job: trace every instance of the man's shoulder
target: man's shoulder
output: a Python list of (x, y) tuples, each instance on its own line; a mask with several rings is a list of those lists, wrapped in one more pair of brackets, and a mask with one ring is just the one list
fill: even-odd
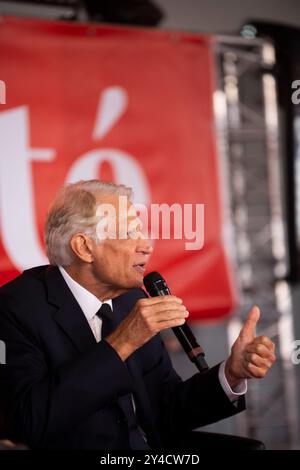
[(43, 266), (39, 266), (25, 270), (23, 273), (8, 283), (0, 287), (0, 303), (1, 309), (7, 309), (15, 311), (28, 309), (31, 310), (47, 302), (47, 291), (46, 282), (48, 270), (52, 268), (49, 264)]
[(44, 266), (39, 266), (28, 269), (11, 281), (7, 283), (0, 287), (0, 296), (13, 295), (14, 293), (18, 294), (21, 290), (25, 290), (29, 288), (34, 287), (44, 282), (47, 270), (49, 269), (49, 265), (42, 265)]
[(40, 314), (46, 312), (46, 307), (48, 308), (46, 283), (45, 282), (47, 272), (49, 265), (36, 267), (26, 270), (16, 278), (0, 288), (0, 321), (4, 324), (8, 322), (16, 321), (18, 324), (22, 324), (31, 329), (32, 326), (44, 316)]

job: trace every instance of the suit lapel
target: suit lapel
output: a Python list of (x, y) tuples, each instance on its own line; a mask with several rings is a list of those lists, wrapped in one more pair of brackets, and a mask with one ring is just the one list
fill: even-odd
[[(141, 371), (142, 369), (139, 364), (138, 351), (136, 351), (125, 361), (129, 372), (133, 380), (134, 391), (133, 393), (137, 409), (137, 414), (144, 430), (148, 436), (154, 436), (155, 440), (158, 441), (158, 436), (156, 435), (155, 428), (152, 418), (151, 405), (149, 399), (147, 390), (146, 390)], [(130, 292), (113, 299), (113, 308), (120, 321), (121, 322), (124, 317), (130, 313), (135, 303), (139, 299), (133, 299), (132, 293)]]
[(65, 282), (57, 266), (49, 266), (46, 270), (46, 284), (49, 302), (58, 308), (54, 316), (55, 320), (73, 343), (79, 352), (83, 352), (93, 346), (96, 342), (95, 338), (92, 332), (87, 320), (75, 298)]

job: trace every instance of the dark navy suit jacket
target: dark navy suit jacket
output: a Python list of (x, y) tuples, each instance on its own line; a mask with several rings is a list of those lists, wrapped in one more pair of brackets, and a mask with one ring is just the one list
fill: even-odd
[[(26, 444), (31, 448), (96, 449), (129, 449), (127, 422), (118, 404), (118, 397), (131, 392), (134, 396), (139, 423), (145, 432), (150, 446), (154, 449), (164, 448), (173, 435), (225, 418), (244, 409), (244, 398), (240, 399), (237, 405), (232, 404), (224, 392), (218, 380), (218, 365), (205, 374), (197, 373), (188, 380), (182, 381), (172, 367), (171, 362), (159, 335), (156, 336), (139, 349), (124, 363), (112, 347), (103, 339), (98, 344), (81, 309), (57, 268), (52, 266), (42, 266), (25, 271), (20, 277), (0, 288), (0, 339), (6, 342), (6, 365), (0, 365), (0, 389), (5, 408), (10, 438)], [(112, 300), (113, 307), (122, 319), (130, 312), (137, 301), (146, 295), (142, 289), (135, 289)]]

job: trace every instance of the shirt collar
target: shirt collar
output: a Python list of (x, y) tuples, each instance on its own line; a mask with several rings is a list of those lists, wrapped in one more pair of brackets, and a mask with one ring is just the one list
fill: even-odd
[[(103, 303), (93, 294), (73, 279), (66, 271), (62, 266), (58, 266), (59, 269), (64, 279), (83, 312), (87, 320), (91, 320), (99, 310)], [(109, 304), (112, 309), (112, 299), (103, 302)]]

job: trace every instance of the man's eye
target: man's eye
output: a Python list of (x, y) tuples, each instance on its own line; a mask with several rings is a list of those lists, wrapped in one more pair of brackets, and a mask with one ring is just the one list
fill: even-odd
[(137, 230), (132, 230), (127, 233), (127, 234), (129, 238), (133, 238), (135, 239), (141, 235), (141, 230), (139, 229), (135, 229)]
[(133, 230), (129, 231), (127, 233), (127, 238), (133, 238), (135, 235), (135, 231)]

